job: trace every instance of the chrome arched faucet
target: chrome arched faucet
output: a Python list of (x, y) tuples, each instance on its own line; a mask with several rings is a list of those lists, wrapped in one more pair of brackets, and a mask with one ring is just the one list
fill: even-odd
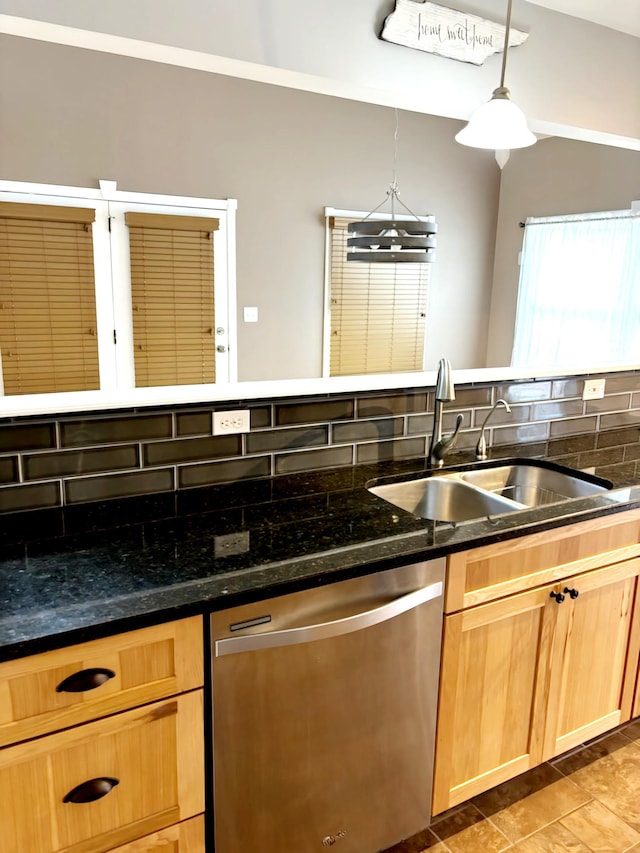
[(445, 455), (452, 449), (457, 437), (463, 418), (461, 414), (457, 415), (454, 431), (448, 435), (442, 436), (442, 403), (455, 400), (455, 389), (451, 374), (451, 366), (449, 360), (442, 357), (439, 362), (435, 392), (434, 417), (429, 453), (429, 464), (433, 467), (442, 467)]
[(511, 412), (510, 406), (504, 399), (500, 398), (494, 404), (485, 418), (481, 428), (480, 436), (476, 448), (476, 459), (481, 460), (487, 459), (487, 446), (485, 436), (485, 429), (490, 418), (493, 413), (499, 405), (503, 405), (507, 412)]

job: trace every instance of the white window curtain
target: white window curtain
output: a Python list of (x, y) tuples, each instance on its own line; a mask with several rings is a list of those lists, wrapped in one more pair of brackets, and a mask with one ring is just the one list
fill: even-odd
[(640, 363), (640, 217), (629, 210), (600, 212), (582, 215), (528, 218), (526, 222), (520, 272), (512, 364), (517, 367), (561, 364), (594, 366), (633, 363)]

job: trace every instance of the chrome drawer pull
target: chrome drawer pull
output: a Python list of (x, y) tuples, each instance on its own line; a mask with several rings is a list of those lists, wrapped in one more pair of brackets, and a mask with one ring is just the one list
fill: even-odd
[(86, 781), (75, 787), (64, 796), (63, 800), (64, 804), (70, 802), (80, 804), (93, 802), (107, 795), (113, 788), (119, 784), (119, 779), (108, 777), (97, 777)]
[(115, 677), (115, 672), (109, 669), (103, 668), (90, 668), (76, 672), (64, 679), (56, 688), (56, 692), (70, 692), (75, 693), (89, 691), (94, 689), (100, 686), (110, 679)]

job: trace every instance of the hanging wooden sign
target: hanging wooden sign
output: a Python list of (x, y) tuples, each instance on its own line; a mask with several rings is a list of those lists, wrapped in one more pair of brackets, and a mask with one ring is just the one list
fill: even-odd
[[(413, 0), (396, 0), (395, 10), (386, 18), (380, 38), (401, 45), (477, 65), (483, 64), (486, 58), (503, 50), (504, 44), (505, 27), (501, 24), (430, 2), (417, 2)], [(510, 28), (509, 47), (520, 45), (527, 39), (529, 34)]]

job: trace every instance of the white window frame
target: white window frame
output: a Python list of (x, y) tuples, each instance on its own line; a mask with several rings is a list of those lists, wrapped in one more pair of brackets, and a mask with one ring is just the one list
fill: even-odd
[[(0, 416), (67, 411), (139, 404), (190, 402), (212, 399), (218, 386), (237, 382), (236, 219), (237, 201), (118, 191), (116, 182), (100, 180), (100, 189), (5, 181), (0, 181), (0, 201), (75, 207), (90, 207), (96, 210), (96, 218), (92, 228), (100, 384), (100, 390), (0, 396)], [(216, 352), (216, 382), (208, 384), (136, 388), (135, 383), (128, 227), (124, 223), (125, 211), (207, 217), (218, 219), (218, 229), (213, 232), (216, 321), (215, 347), (224, 347), (224, 352)]]
[[(629, 209), (526, 218), (521, 255), (511, 366), (522, 369), (541, 363), (540, 349), (552, 340), (561, 345), (563, 339), (561, 330), (571, 323), (583, 323), (579, 346), (572, 344), (572, 350), (577, 347), (576, 364), (584, 363), (586, 358), (596, 358), (598, 366), (603, 369), (629, 368), (637, 364), (638, 345), (634, 320), (637, 316), (639, 301), (636, 297), (635, 281), (640, 270), (640, 261), (633, 250), (640, 240), (640, 220), (633, 208)], [(626, 235), (618, 235), (618, 246), (625, 248), (612, 259), (609, 241), (602, 235), (585, 233), (585, 229), (623, 219), (631, 225)], [(554, 351), (548, 360), (550, 365), (566, 360)], [(579, 273), (582, 259), (589, 265), (589, 272)], [(600, 268), (595, 264), (590, 253), (597, 253)], [(560, 258), (557, 249), (559, 239), (564, 249)], [(586, 284), (592, 285), (583, 299), (582, 292)], [(606, 276), (601, 269), (604, 261), (607, 265)], [(540, 233), (529, 229), (546, 229)], [(601, 300), (605, 303), (607, 310), (601, 307)], [(622, 342), (628, 346), (623, 352)], [(584, 305), (589, 306), (585, 314)]]
[[(331, 376), (330, 368), (331, 346), (331, 228), (330, 221), (331, 217), (353, 219), (353, 221), (361, 221), (367, 219), (384, 221), (390, 218), (388, 213), (380, 212), (369, 213), (365, 211), (340, 209), (325, 206), (324, 210), (325, 222), (325, 252), (324, 275), (324, 302), (323, 325), (322, 368), (322, 378), (340, 378)], [(421, 370), (425, 371), (428, 322), (429, 298), (431, 282), (427, 287), (427, 316), (424, 329), (423, 348), (423, 362)], [(415, 216), (420, 222), (435, 222), (435, 215)], [(363, 374), (368, 376), (377, 374)]]

